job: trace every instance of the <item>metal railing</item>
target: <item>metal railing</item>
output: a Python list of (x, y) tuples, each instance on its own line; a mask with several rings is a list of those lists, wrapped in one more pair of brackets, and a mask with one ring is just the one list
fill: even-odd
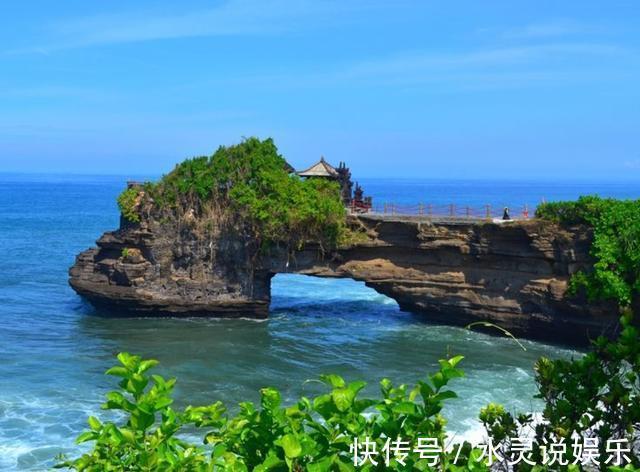
[[(452, 204), (430, 204), (426, 203), (408, 204), (384, 203), (375, 205), (366, 213), (385, 215), (412, 216), (418, 216), (442, 218), (471, 219), (487, 219), (502, 218), (504, 214), (504, 207), (488, 205), (475, 205), (475, 206)], [(509, 216), (513, 219), (526, 219), (533, 216), (527, 205), (515, 207), (509, 207)]]

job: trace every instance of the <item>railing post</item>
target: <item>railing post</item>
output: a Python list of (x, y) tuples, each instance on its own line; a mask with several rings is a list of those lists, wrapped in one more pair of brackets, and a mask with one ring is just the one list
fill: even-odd
[(455, 212), (454, 205), (455, 204), (450, 204), (450, 217), (453, 217)]
[(485, 205), (486, 207), (486, 218), (489, 219), (491, 218), (491, 206), (489, 205)]
[(419, 215), (423, 215), (424, 213), (424, 205), (421, 203), (419, 203), (418, 207), (418, 211)]
[(470, 218), (470, 209), (467, 205), (466, 210), (466, 215), (467, 219)]
[(428, 204), (428, 216), (431, 217), (432, 215), (432, 204)]

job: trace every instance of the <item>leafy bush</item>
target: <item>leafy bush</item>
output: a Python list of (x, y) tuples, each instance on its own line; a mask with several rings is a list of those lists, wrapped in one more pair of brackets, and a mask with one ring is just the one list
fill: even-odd
[(536, 208), (536, 217), (541, 218), (563, 224), (591, 224), (594, 217), (600, 214), (606, 202), (615, 201), (610, 199), (604, 200), (597, 196), (582, 196), (576, 201), (569, 201), (547, 202), (543, 203)]
[[(565, 444), (568, 463), (564, 465), (556, 464), (549, 470), (585, 470), (572, 465), (577, 450), (573, 446), (576, 440), (582, 441), (585, 437), (597, 442), (596, 451), (603, 458), (607, 457), (606, 447), (609, 440), (627, 440), (633, 450), (626, 454), (633, 463), (627, 468), (608, 467), (603, 459), (599, 470), (640, 470), (640, 443), (640, 338), (637, 328), (632, 325), (630, 313), (620, 318), (623, 329), (617, 340), (611, 341), (602, 337), (593, 342), (593, 350), (580, 359), (572, 360), (550, 360), (543, 357), (535, 365), (536, 379), (539, 389), (537, 396), (545, 402), (541, 421), (535, 422), (531, 415), (520, 415), (515, 417), (498, 405), (490, 405), (481, 412), (481, 419), (490, 435), (498, 445), (503, 457), (518, 456), (509, 438), (534, 438), (532, 461), (541, 464), (546, 453), (543, 447), (553, 444)], [(526, 464), (520, 464), (518, 470), (542, 470)]]
[[(324, 375), (319, 378), (328, 387), (326, 392), (312, 399), (304, 397), (289, 407), (282, 406), (280, 393), (274, 388), (262, 388), (260, 406), (247, 402), (240, 403), (238, 413), (230, 416), (221, 402), (176, 411), (172, 408), (175, 380), (147, 373), (158, 362), (123, 353), (117, 356), (121, 364), (108, 370), (107, 374), (121, 377), (120, 390), (108, 393), (103, 408), (122, 412), (122, 419), (119, 423), (88, 419), (90, 429), (79, 436), (77, 442), (93, 442), (93, 449), (74, 460), (63, 460), (57, 467), (83, 471), (199, 471), (220, 470), (243, 471), (353, 471), (353, 438), (375, 444), (375, 451), (383, 451), (387, 442), (400, 438), (415, 446), (418, 438), (435, 438), (440, 445), (446, 444), (446, 421), (441, 414), (445, 402), (457, 395), (447, 388), (450, 381), (464, 375), (457, 366), (462, 357), (440, 360), (440, 370), (409, 389), (406, 385), (395, 386), (387, 378), (380, 382), (381, 398), (360, 397), (365, 382), (347, 382), (337, 375)], [(407, 455), (404, 465), (392, 455), (388, 468), (380, 457), (377, 465), (368, 462), (357, 470), (435, 470), (455, 472), (500, 470), (573, 472), (593, 470), (580, 463), (572, 464), (576, 450), (572, 446), (575, 439), (599, 439), (597, 450), (603, 459), (599, 469), (605, 471), (640, 470), (639, 442), (640, 424), (640, 337), (628, 314), (621, 321), (624, 328), (616, 341), (597, 339), (592, 352), (576, 360), (550, 360), (542, 358), (536, 363), (537, 396), (545, 401), (542, 418), (536, 421), (530, 414), (513, 415), (501, 406), (492, 404), (481, 410), (480, 417), (493, 444), (494, 458), (515, 459), (519, 454), (513, 438), (533, 438), (533, 443), (528, 458), (534, 465), (521, 461), (515, 467), (499, 461), (491, 465), (486, 449), (461, 442), (436, 454), (437, 463), (414, 452)], [(624, 468), (605, 463), (607, 440), (628, 440), (632, 450), (626, 454), (632, 462)], [(543, 464), (546, 451), (553, 444), (564, 444), (566, 463)], [(203, 441), (198, 446), (184, 439), (184, 433), (202, 430)]]
[(640, 292), (640, 200), (627, 200), (605, 199), (594, 196), (580, 197), (576, 202), (555, 202), (542, 204), (536, 211), (537, 217), (557, 222), (561, 224), (585, 224), (593, 227), (593, 238), (591, 254), (595, 260), (592, 272), (579, 272), (572, 279), (570, 287), (574, 292), (584, 287), (590, 300), (615, 300), (623, 307), (629, 306)]
[(138, 211), (138, 207), (140, 202), (140, 190), (136, 188), (132, 187), (123, 191), (118, 197), (117, 202), (122, 215), (128, 220), (134, 222), (140, 222), (140, 215)]
[(345, 228), (345, 210), (340, 197), (340, 189), (338, 183), (319, 179), (302, 180), (298, 176), (289, 174), (286, 163), (271, 139), (250, 138), (237, 145), (227, 147), (222, 146), (210, 157), (204, 156), (186, 160), (155, 184), (147, 183), (144, 188), (157, 207), (187, 210), (193, 210), (198, 214), (210, 203), (243, 221), (248, 225), (260, 244), (283, 243), (292, 248), (298, 248), (307, 242), (315, 242), (326, 248), (335, 246)]
[[(415, 440), (420, 437), (437, 438), (440, 444), (446, 444), (445, 420), (440, 414), (445, 401), (457, 395), (446, 388), (449, 381), (464, 375), (456, 366), (462, 357), (440, 360), (440, 371), (417, 383), (411, 390), (405, 385), (394, 386), (388, 378), (380, 381), (381, 399), (360, 398), (365, 382), (348, 382), (336, 375), (324, 375), (319, 378), (328, 388), (327, 392), (312, 399), (302, 397), (295, 405), (282, 407), (280, 393), (274, 388), (262, 388), (260, 406), (243, 401), (236, 416), (228, 415), (222, 403), (176, 411), (171, 406), (175, 379), (167, 380), (160, 376), (146, 374), (158, 362), (123, 353), (117, 356), (121, 364), (108, 370), (107, 374), (121, 377), (120, 390), (108, 393), (104, 409), (118, 410), (125, 415), (120, 425), (112, 422), (103, 423), (93, 416), (88, 419), (90, 430), (83, 433), (76, 439), (80, 443), (90, 441), (94, 443), (93, 449), (79, 458), (62, 462), (57, 467), (84, 471), (121, 470), (169, 470), (173, 471), (202, 470), (264, 471), (295, 470), (324, 471), (354, 471), (352, 445), (354, 438), (375, 442), (377, 451), (382, 451), (387, 439)], [(452, 453), (442, 452), (436, 455), (444, 470), (488, 470), (477, 459), (477, 455), (467, 443), (458, 453), (457, 463), (468, 465), (469, 469), (454, 466)], [(389, 470), (433, 470), (425, 460), (409, 453), (403, 465), (391, 457)], [(188, 427), (205, 429), (203, 445), (196, 446), (178, 437)], [(381, 460), (375, 468), (370, 463), (362, 470), (382, 470), (386, 468)]]

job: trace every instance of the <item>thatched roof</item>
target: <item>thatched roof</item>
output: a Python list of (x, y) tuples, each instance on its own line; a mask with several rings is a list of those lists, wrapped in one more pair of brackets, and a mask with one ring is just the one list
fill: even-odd
[(339, 175), (337, 170), (323, 159), (325, 157), (321, 157), (320, 161), (305, 170), (297, 172), (297, 175), (304, 177), (319, 177), (334, 178), (338, 178)]

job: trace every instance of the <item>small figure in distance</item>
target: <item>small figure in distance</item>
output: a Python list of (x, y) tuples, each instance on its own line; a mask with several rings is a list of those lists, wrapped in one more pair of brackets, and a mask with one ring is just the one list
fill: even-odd
[(509, 214), (509, 210), (508, 207), (504, 207), (503, 215), (502, 220), (510, 220), (511, 218)]

